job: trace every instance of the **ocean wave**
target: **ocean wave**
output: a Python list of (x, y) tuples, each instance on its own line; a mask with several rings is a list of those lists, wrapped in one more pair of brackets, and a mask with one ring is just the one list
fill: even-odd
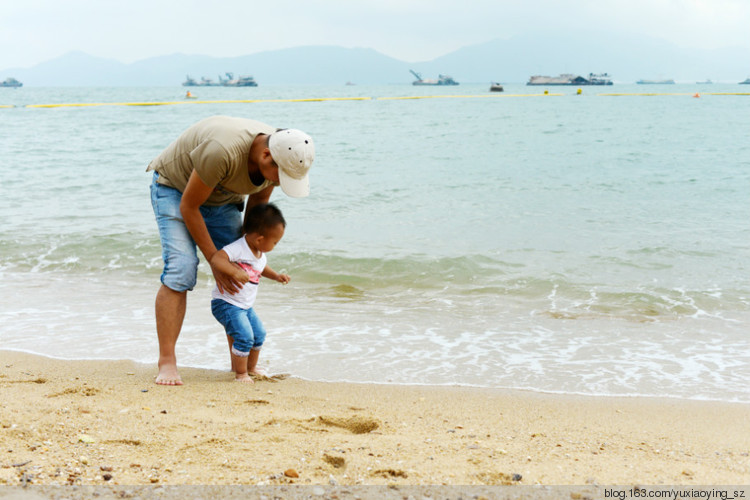
[[(388, 258), (353, 257), (343, 252), (278, 252), (269, 257), (273, 269), (291, 274), (294, 280), (312, 286), (318, 296), (338, 300), (395, 304), (401, 301), (424, 301), (427, 308), (438, 302), (447, 307), (463, 308), (472, 311), (505, 307), (511, 302), (533, 314), (561, 320), (613, 318), (636, 322), (650, 322), (701, 316), (721, 318), (733, 312), (750, 310), (750, 289), (740, 284), (721, 285), (712, 283), (703, 287), (676, 285), (672, 286), (653, 280), (644, 283), (636, 278), (618, 278), (606, 283), (598, 281), (572, 267), (568, 270), (551, 269), (534, 262), (534, 251), (528, 251), (516, 261), (502, 260), (493, 255), (468, 255), (457, 257), (438, 257), (419, 254)], [(151, 281), (162, 272), (161, 247), (157, 237), (137, 232), (122, 232), (86, 238), (76, 234), (60, 235), (48, 241), (0, 240), (0, 271), (100, 276), (104, 279), (120, 276)], [(199, 267), (199, 280), (211, 282), (212, 278), (209, 267), (203, 262)], [(591, 265), (598, 265), (599, 257), (591, 256)]]
[(124, 232), (122, 233), (96, 236), (75, 233), (56, 235), (52, 238), (0, 238), (0, 270), (18, 272), (43, 273), (71, 273), (122, 272), (133, 274), (156, 270), (161, 267), (161, 248), (157, 237), (147, 237), (139, 233)]

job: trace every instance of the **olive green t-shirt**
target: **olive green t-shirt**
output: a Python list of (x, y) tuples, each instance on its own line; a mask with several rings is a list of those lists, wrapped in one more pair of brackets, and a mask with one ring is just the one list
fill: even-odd
[(248, 170), (250, 148), (257, 134), (270, 134), (278, 129), (251, 119), (220, 116), (214, 116), (200, 121), (190, 127), (183, 133), (149, 164), (147, 171), (155, 170), (159, 175), (157, 182), (183, 192), (193, 169), (207, 186), (214, 190), (203, 205), (214, 206), (244, 202), (244, 195), (258, 193), (273, 183), (267, 180), (259, 186), (250, 181)]

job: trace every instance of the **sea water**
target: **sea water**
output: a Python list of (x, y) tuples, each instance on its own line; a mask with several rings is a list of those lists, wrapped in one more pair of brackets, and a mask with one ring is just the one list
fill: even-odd
[[(162, 266), (159, 239), (150, 203), (147, 163), (191, 124), (216, 113), (253, 118), (276, 126), (300, 128), (311, 134), (317, 144), (310, 197), (291, 200), (278, 189), (272, 195), (289, 222), (284, 239), (269, 256), (269, 266), (293, 276), (290, 285), (262, 282), (256, 308), (269, 333), (260, 364), (271, 370), (313, 380), (474, 386), (599, 395), (635, 395), (750, 402), (750, 96), (706, 94), (742, 92), (741, 85), (649, 87), (622, 84), (607, 88), (552, 88), (546, 96), (541, 88), (507, 85), (504, 94), (489, 93), (487, 84), (447, 88), (403, 86), (275, 86), (193, 89), (198, 99), (180, 104), (125, 106), (119, 104), (183, 101), (183, 88), (0, 88), (0, 112), (0, 347), (68, 359), (127, 359), (156, 364), (158, 349), (152, 308)], [(228, 369), (226, 335), (210, 313), (211, 270), (202, 262), (176, 352), (180, 365)], [(28, 104), (98, 103), (106, 106), (28, 107)], [(611, 96), (602, 93), (641, 93), (645, 91), (678, 94)]]

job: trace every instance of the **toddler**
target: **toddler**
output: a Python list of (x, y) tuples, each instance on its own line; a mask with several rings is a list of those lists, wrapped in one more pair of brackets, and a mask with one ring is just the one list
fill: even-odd
[(267, 333), (253, 308), (261, 276), (286, 284), (290, 279), (289, 275), (277, 273), (267, 265), (266, 253), (270, 252), (283, 237), (286, 224), (281, 211), (274, 205), (270, 203), (253, 206), (247, 215), (243, 227), (244, 236), (216, 252), (211, 259), (211, 265), (232, 276), (243, 284), (241, 289), (235, 294), (220, 291), (218, 285), (213, 289), (211, 306), (213, 315), (224, 327), (229, 341), (232, 359), (232, 367), (235, 372), (235, 381), (253, 383), (251, 374), (264, 375), (257, 367), (260, 350)]

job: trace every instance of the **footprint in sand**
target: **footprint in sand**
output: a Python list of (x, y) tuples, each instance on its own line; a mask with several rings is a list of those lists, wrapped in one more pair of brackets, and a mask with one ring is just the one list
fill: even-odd
[(254, 405), (266, 405), (270, 404), (270, 402), (266, 400), (260, 399), (250, 399), (244, 402), (247, 404)]
[(254, 374), (251, 375), (254, 381), (273, 382), (278, 382), (286, 379), (290, 377), (290, 374), (283, 374), (268, 375)]
[(101, 390), (91, 387), (75, 387), (73, 388), (68, 388), (60, 392), (49, 394), (45, 397), (51, 398), (74, 394), (81, 394), (88, 397), (98, 394)]
[[(29, 383), (42, 384), (47, 383), (47, 379), (41, 377), (36, 379), (30, 380), (14, 380), (2, 381), (5, 383)], [(3, 375), (2, 377), (4, 378), (7, 376)]]
[(368, 433), (378, 428), (380, 425), (377, 420), (366, 417), (357, 416), (346, 418), (322, 416), (318, 417), (319, 422), (329, 426), (339, 427), (347, 430), (355, 434), (361, 434)]
[(279, 426), (289, 424), (308, 431), (321, 432), (330, 432), (324, 427), (334, 427), (346, 430), (354, 434), (363, 434), (368, 433), (380, 427), (380, 423), (376, 419), (358, 416), (347, 418), (324, 416), (320, 416), (304, 420), (294, 419), (284, 420), (272, 419), (263, 424), (266, 426)]
[(387, 478), (394, 478), (399, 477), (404, 478), (408, 478), (408, 474), (402, 470), (389, 468), (390, 469), (379, 469), (371, 472), (371, 476), (377, 476)]

